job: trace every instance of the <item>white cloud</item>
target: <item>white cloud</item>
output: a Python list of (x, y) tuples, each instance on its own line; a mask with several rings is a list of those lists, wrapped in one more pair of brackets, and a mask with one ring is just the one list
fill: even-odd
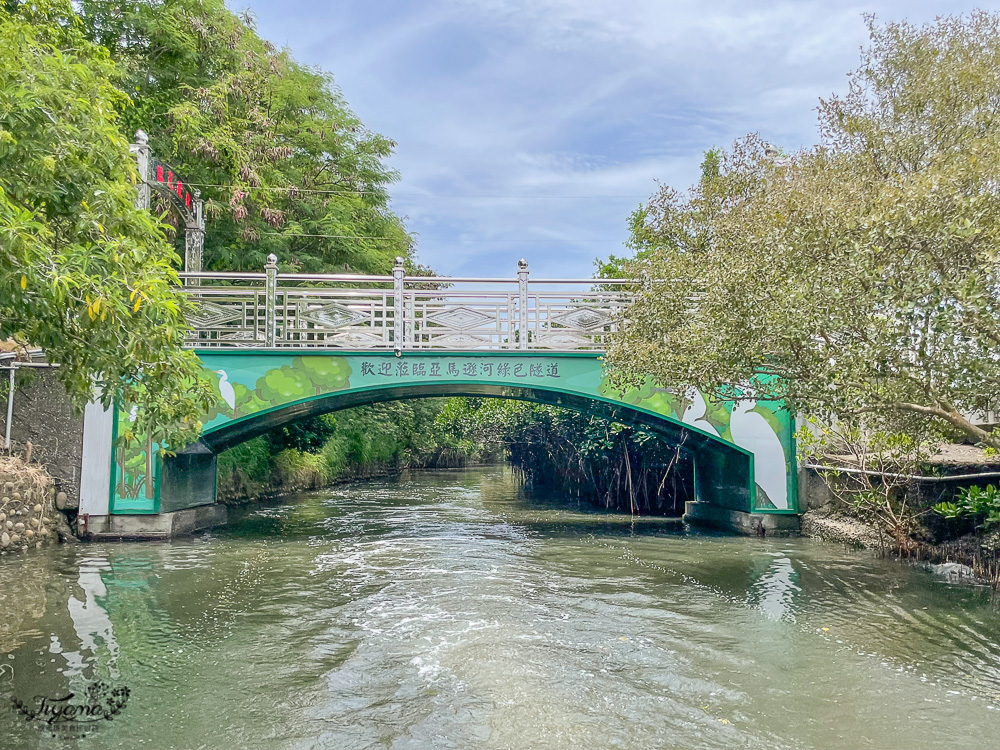
[(972, 3), (888, 0), (851, 5), (811, 1), (681, 3), (652, 0), (445, 0), (430, 2), (344, 0), (334, 5), (308, 0), (252, 0), (262, 34), (290, 47), (299, 59), (331, 70), (363, 122), (400, 143), (391, 164), (402, 173), (393, 204), (418, 234), (420, 258), (446, 274), (511, 275), (518, 257), (529, 257), (534, 274), (588, 276), (594, 256), (620, 251), (629, 212), (661, 182), (684, 188), (696, 178), (703, 151), (754, 130), (789, 149), (815, 143), (817, 99), (841, 88), (867, 36), (861, 14), (872, 9), (884, 17), (929, 21), (936, 13), (970, 11)]

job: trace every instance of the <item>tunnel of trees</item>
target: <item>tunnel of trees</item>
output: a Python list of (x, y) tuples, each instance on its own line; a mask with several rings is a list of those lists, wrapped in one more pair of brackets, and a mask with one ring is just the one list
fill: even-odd
[(407, 468), (449, 468), (507, 462), (527, 488), (600, 507), (639, 514), (682, 515), (685, 501), (694, 500), (692, 457), (685, 447), (646, 430), (565, 408), (509, 399), (453, 397), (449, 398), (416, 398), (363, 405), (284, 424), (225, 449), (219, 456), (219, 497), (225, 500), (250, 499), (281, 489), (315, 487), (339, 481), (394, 473)]

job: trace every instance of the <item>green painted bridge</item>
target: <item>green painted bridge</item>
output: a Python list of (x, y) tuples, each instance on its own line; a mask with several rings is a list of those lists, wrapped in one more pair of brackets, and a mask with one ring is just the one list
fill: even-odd
[(700, 506), (762, 517), (797, 513), (793, 419), (781, 403), (742, 399), (737, 403), (713, 403), (696, 390), (670, 391), (649, 380), (640, 388), (618, 391), (607, 378), (600, 358), (628, 299), (628, 280), (540, 279), (529, 282), (527, 264), (521, 261), (516, 279), (406, 277), (401, 261), (392, 277), (279, 274), (273, 255), (263, 274), (184, 273), (185, 291), (197, 306), (190, 340), (219, 396), (213, 409), (205, 416), (201, 440), (165, 462), (158, 459), (155, 444), (120, 446), (117, 436), (130, 414), (89, 407), (80, 510), (94, 530), (113, 530), (127, 518), (160, 516), (215, 503), (216, 454), (286, 423), (350, 407), (389, 400), (449, 396), (489, 396), (556, 405), (646, 429), (680, 448), (690, 466), (689, 493)]

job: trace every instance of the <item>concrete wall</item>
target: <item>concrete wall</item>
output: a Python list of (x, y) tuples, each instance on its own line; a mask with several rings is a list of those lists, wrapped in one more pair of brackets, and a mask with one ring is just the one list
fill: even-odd
[[(83, 415), (74, 410), (54, 369), (26, 368), (16, 369), (11, 435), (13, 454), (23, 456), (27, 441), (33, 444), (31, 460), (44, 465), (56, 484), (56, 489), (67, 494), (67, 507), (77, 507), (79, 499), (80, 475), (83, 444)], [(4, 387), (0, 407), (0, 449), (4, 443), (2, 439), (6, 426), (6, 388)], [(0, 370), (0, 375), (6, 386), (8, 374), (6, 370)]]
[(160, 487), (160, 500), (159, 511), (163, 513), (204, 505), (210, 505), (216, 503), (217, 467), (217, 455), (212, 452), (195, 450), (179, 453), (163, 462)]
[(798, 472), (798, 497), (800, 513), (812, 510), (830, 510), (836, 506), (836, 497), (824, 479), (820, 476), (816, 470), (804, 468), (800, 468)]

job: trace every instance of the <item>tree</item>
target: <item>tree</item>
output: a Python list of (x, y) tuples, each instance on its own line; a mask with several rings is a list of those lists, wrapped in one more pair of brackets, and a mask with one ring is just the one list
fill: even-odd
[(194, 355), (183, 350), (185, 304), (172, 290), (178, 279), (171, 266), (176, 257), (155, 217), (135, 208), (135, 167), (118, 127), (117, 112), (129, 103), (113, 82), (117, 75), (105, 51), (87, 41), (69, 1), (42, 0), (29, 6), (0, 6), (0, 336), (39, 346), (60, 366), (58, 373), (78, 406), (85, 404), (96, 390), (105, 406), (117, 396), (126, 412), (136, 405), (136, 419), (126, 432), (139, 434), (153, 428), (153, 438), (177, 447), (196, 434), (198, 416), (210, 401), (210, 388), (199, 378), (200, 366)]
[(205, 268), (220, 270), (260, 270), (273, 252), (286, 269), (308, 272), (390, 273), (395, 256), (410, 257), (412, 242), (401, 221), (388, 208), (387, 186), (396, 176), (384, 163), (395, 143), (365, 128), (348, 106), (327, 73), (303, 66), (256, 34), (251, 15), (229, 12), (223, 0), (158, 0), (109, 3), (104, 0), (80, 0), (81, 15), (90, 38), (107, 48), (120, 65), (133, 105), (122, 113), (122, 131), (129, 136), (139, 127), (149, 132), (154, 155), (166, 161), (194, 188), (200, 188), (206, 201)]
[(926, 26), (868, 21), (871, 41), (844, 94), (819, 102), (820, 145), (778, 159), (755, 134), (707, 160), (701, 180), (686, 194), (664, 187), (631, 217), (631, 248), (637, 252), (627, 271), (644, 282), (608, 357), (618, 380), (636, 382), (650, 371), (663, 386), (693, 385), (722, 397), (785, 398), (794, 409), (925, 439), (950, 431), (1000, 448), (1000, 439), (970, 422), (967, 412), (992, 408), (1000, 391), (1000, 286), (1000, 96), (1000, 15), (977, 11), (969, 16), (942, 18)]
[(673, 445), (652, 434), (598, 417), (553, 406), (506, 399), (451, 398), (438, 414), (433, 432), (436, 441), (465, 447), (466, 452), (501, 452), (526, 485), (558, 492), (561, 497), (576, 496), (604, 506), (638, 514), (675, 514), (683, 511), (685, 500), (692, 499), (693, 486), (688, 480), (694, 468), (679, 445)]
[(318, 453), (336, 432), (336, 420), (328, 415), (323, 415), (315, 418), (307, 419), (281, 426), (271, 431), (265, 436), (272, 454), (276, 454), (284, 450), (293, 449), (305, 453)]

